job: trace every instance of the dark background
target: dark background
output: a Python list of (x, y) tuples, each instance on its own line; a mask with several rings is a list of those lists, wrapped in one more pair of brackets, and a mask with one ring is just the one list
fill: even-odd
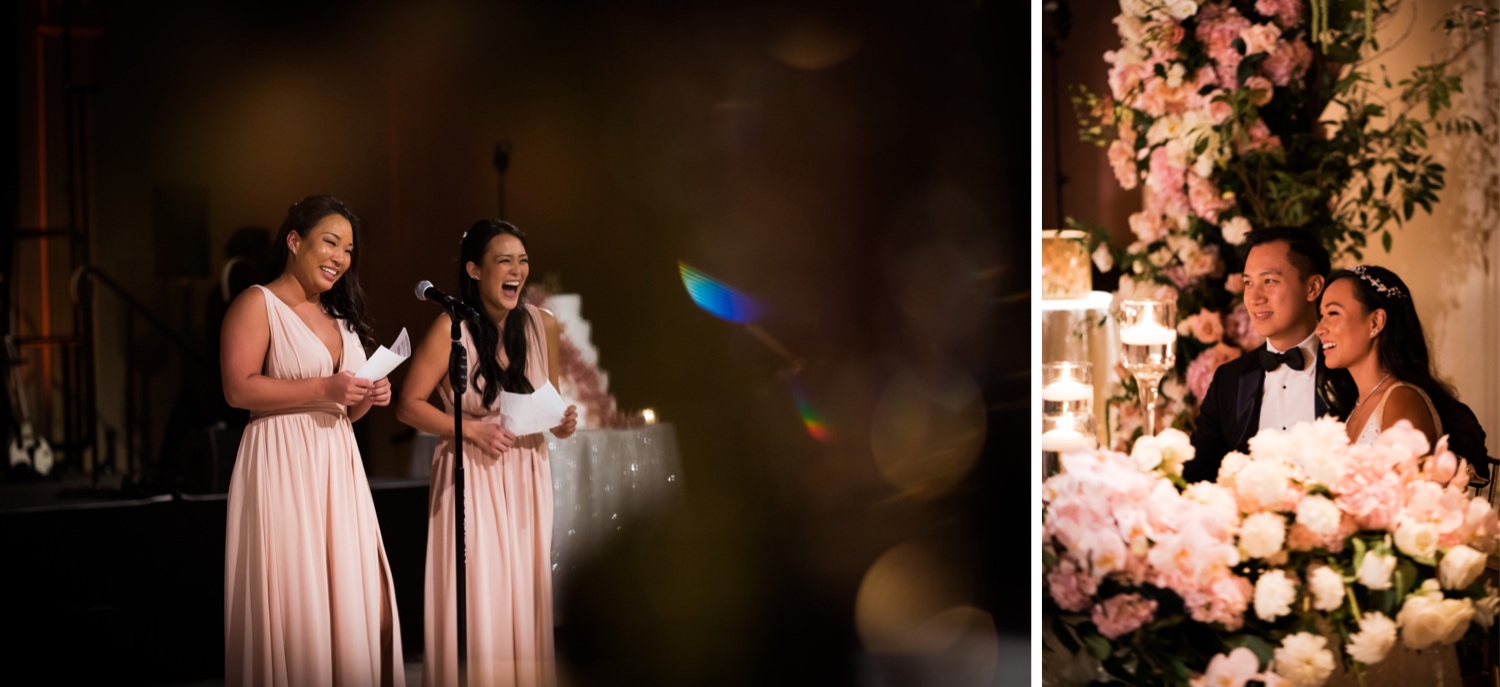
[[(16, 230), (69, 216), (65, 103), (75, 97), (87, 149), (74, 155), (88, 190), (74, 207), (93, 264), (210, 359), (213, 321), (205, 314), (231, 233), (250, 224), (275, 230), (291, 202), (314, 192), (339, 195), (363, 218), (359, 270), (379, 339), (423, 330), (437, 312), (410, 296), (420, 278), (453, 292), (457, 238), (474, 220), (500, 212), (495, 144), (513, 146), (504, 182), (505, 217), (528, 232), (533, 278), (579, 294), (614, 395), (623, 409), (652, 408), (678, 432), (684, 472), (684, 497), (654, 525), (621, 536), (577, 577), (558, 651), (577, 681), (589, 684), (849, 683), (858, 680), (867, 647), (856, 628), (855, 597), (873, 564), (900, 544), (919, 546), (933, 559), (943, 598), (986, 614), (1001, 637), (1030, 634), (1017, 572), (1001, 597), (1000, 551), (1014, 566), (1029, 547), (1029, 447), (1030, 93), (1030, 12), (986, 1), (757, 3), (45, 2), (14, 5), (12, 107), (16, 115), (17, 183), (9, 190)], [(6, 664), (73, 673), (89, 655), (107, 657), (84, 672), (143, 683), (212, 677), (222, 670), (222, 502), (209, 497), (91, 511), (22, 511), (0, 516), (5, 558), (4, 590), (19, 612), (0, 622), (31, 639), (3, 652)], [(100, 435), (140, 425), (152, 447), (132, 476), (160, 475), (177, 457), (163, 456), (205, 376), (182, 351), (140, 325), (126, 341), (124, 306), (102, 293), (95, 314)], [(419, 636), (424, 494), (380, 485), (409, 476), (411, 444), (388, 408), (359, 423), (409, 636)], [(48, 293), (52, 335), (70, 334), (69, 251), (54, 240), (44, 280), (36, 241), (16, 236), (5, 269), (11, 332), (41, 336), (41, 294)], [(786, 361), (747, 329), (698, 310), (682, 288), (681, 260), (760, 300), (768, 314), (758, 326), (799, 360)], [(33, 387), (40, 428), (57, 438), (64, 399), (60, 364), (32, 345), (19, 376)], [(144, 420), (124, 401), (127, 345), (152, 351)], [(793, 390), (830, 433), (818, 441), (800, 419)], [(920, 608), (897, 592), (883, 606)], [(56, 27), (75, 29), (67, 50)], [(187, 213), (173, 222), (163, 202)]]

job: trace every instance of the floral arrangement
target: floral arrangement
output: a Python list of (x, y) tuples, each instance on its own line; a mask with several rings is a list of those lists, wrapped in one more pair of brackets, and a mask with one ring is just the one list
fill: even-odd
[[(1397, 11), (1396, 0), (1246, 0), (1122, 0), (1117, 23), (1122, 48), (1106, 53), (1110, 93), (1102, 96), (1079, 87), (1075, 96), (1082, 138), (1107, 148), (1108, 161), (1123, 189), (1143, 188), (1144, 208), (1128, 218), (1135, 241), (1122, 248), (1111, 247), (1104, 229), (1068, 222), (1094, 234), (1093, 258), (1101, 270), (1122, 269), (1117, 298), (1176, 298), (1181, 319), (1176, 375), (1163, 384), (1168, 426), (1191, 430), (1193, 413), (1217, 366), (1259, 346), (1241, 297), (1242, 243), (1255, 227), (1300, 226), (1315, 232), (1335, 256), (1359, 259), (1373, 236), (1389, 251), (1392, 227), (1410, 219), (1417, 208), (1429, 212), (1444, 184), (1444, 167), (1426, 153), (1429, 135), (1478, 133), (1480, 124), (1471, 117), (1450, 115), (1452, 95), (1462, 92), (1462, 80), (1447, 68), (1496, 21), (1496, 13), (1465, 5), (1449, 13), (1438, 26), (1455, 38), (1450, 53), (1395, 83), (1382, 74), (1378, 82), (1367, 56), (1379, 48), (1372, 29)], [(1114, 446), (1124, 450), (1141, 425), (1134, 380), (1122, 372)]]
[[(637, 428), (645, 424), (639, 414), (625, 413), (620, 410), (614, 397), (605, 390), (603, 378), (597, 365), (588, 362), (577, 345), (569, 335), (565, 324), (560, 323), (559, 380), (561, 387), (559, 391), (567, 400), (576, 400), (593, 426), (600, 428)], [(526, 288), (525, 301), (539, 308), (546, 308), (548, 293), (542, 286), (534, 284)]]
[(1341, 667), (1358, 673), (1385, 660), (1398, 648), (1421, 650), (1484, 637), (1500, 612), (1500, 589), (1482, 574), (1500, 542), (1500, 518), (1486, 499), (1465, 496), (1462, 461), (1404, 421), (1381, 433), (1375, 445), (1351, 446), (1341, 422), (1325, 418), (1284, 431), (1266, 430), (1251, 440), (1250, 454), (1231, 453), (1225, 458), (1216, 482), (1184, 484), (1180, 471), (1195, 454), (1186, 434), (1173, 428), (1137, 441), (1129, 454), (1102, 450), (1063, 454), (1063, 471), (1044, 482), (1044, 580), (1051, 633), (1068, 649), (1091, 657), (1112, 677), (1134, 684), (1288, 685), (1311, 687), (1322, 684)]

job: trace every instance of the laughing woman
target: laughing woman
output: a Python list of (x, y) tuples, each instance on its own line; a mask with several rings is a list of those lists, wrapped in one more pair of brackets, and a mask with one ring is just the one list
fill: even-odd
[(221, 354), (226, 402), (252, 414), (241, 441), (229, 490), (225, 592), (226, 685), (404, 685), (400, 638), (393, 587), (371, 495), (351, 426), (374, 405), (388, 405), (392, 394), (387, 380), (370, 381), (354, 378), (373, 339), (356, 273), (359, 220), (344, 204), (329, 196), (314, 196), (293, 204), (281, 229), (272, 262), (280, 274), (266, 284), (247, 289), (230, 305), (223, 325)]
[[(553, 315), (519, 301), (530, 267), (523, 234), (509, 223), (483, 219), (462, 237), (459, 267), (459, 298), (476, 310), (479, 318), (462, 329), (472, 385), (462, 399), (466, 519), (467, 674), (470, 685), (551, 685), (555, 682), (551, 577), (552, 489), (546, 437), (541, 433), (516, 436), (501, 426), (500, 391), (525, 394), (558, 381), (559, 330)], [(415, 428), (444, 438), (433, 457), (426, 578), (424, 686), (458, 685), (456, 581), (453, 482), (453, 393), (446, 376), (451, 345), (450, 320), (444, 314), (435, 321), (410, 361), (411, 366), (397, 402), (398, 419)], [(551, 433), (562, 439), (576, 430), (576, 410), (571, 405)], [(428, 402), (433, 390), (439, 389), (447, 412)]]

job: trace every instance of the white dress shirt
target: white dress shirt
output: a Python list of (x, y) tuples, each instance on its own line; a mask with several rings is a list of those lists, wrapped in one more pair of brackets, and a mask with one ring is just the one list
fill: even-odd
[[(1296, 371), (1285, 365), (1265, 374), (1265, 379), (1259, 425), (1260, 430), (1271, 428), (1286, 430), (1300, 422), (1311, 422), (1316, 419), (1315, 396), (1317, 350), (1320, 343), (1315, 335), (1310, 335), (1297, 346), (1303, 353), (1305, 364), (1302, 370)], [(1281, 354), (1268, 340), (1265, 347), (1273, 353)]]

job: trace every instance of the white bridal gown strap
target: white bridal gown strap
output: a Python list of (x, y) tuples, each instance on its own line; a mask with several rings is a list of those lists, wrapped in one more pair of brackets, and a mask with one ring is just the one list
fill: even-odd
[(1436, 436), (1442, 437), (1443, 433), (1441, 420), (1430, 398), (1420, 387), (1404, 382), (1397, 382), (1384, 393), (1374, 411), (1367, 419), (1354, 443), (1358, 445), (1373, 445), (1380, 434), (1383, 423), (1383, 411), (1391, 392), (1400, 387), (1406, 387), (1414, 390), (1420, 395), (1426, 405), (1433, 420)]

